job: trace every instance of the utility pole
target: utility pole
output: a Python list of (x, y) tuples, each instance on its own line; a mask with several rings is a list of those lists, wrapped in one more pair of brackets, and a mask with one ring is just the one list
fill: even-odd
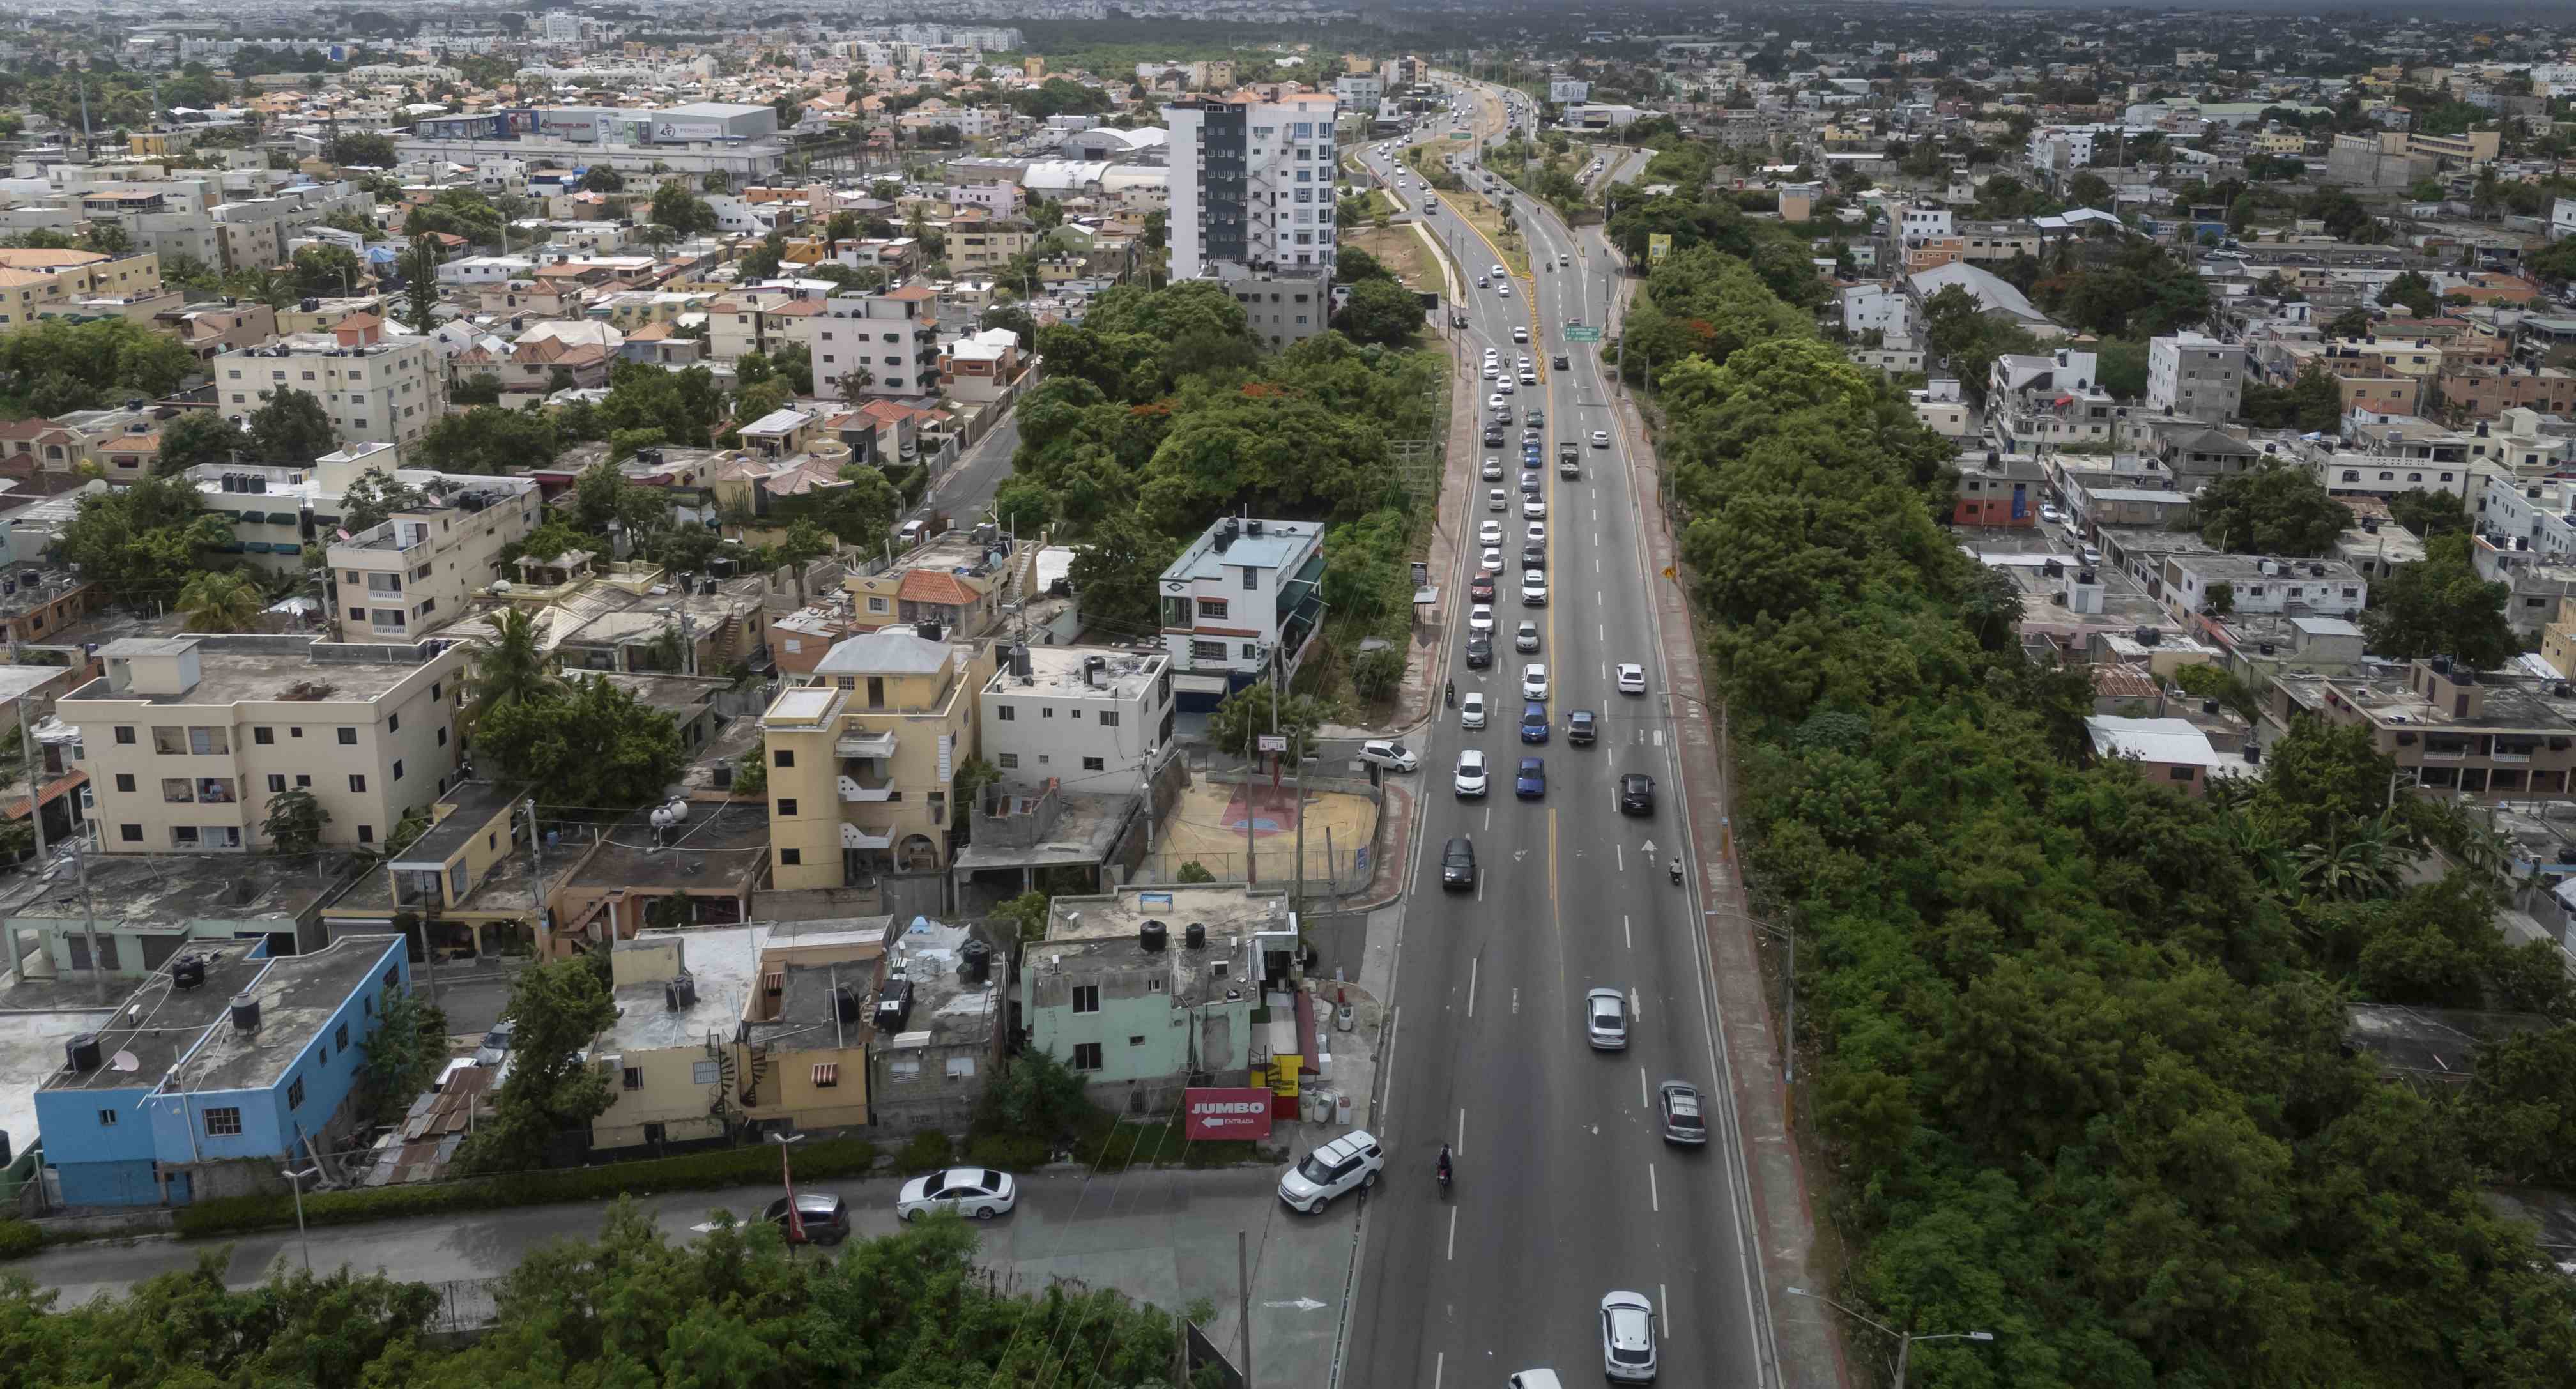
[[(535, 801), (532, 794), (523, 803), (528, 817), (537, 917), (541, 934), (550, 933), (551, 925), (546, 893), (542, 830), (537, 817)], [(541, 941), (541, 946), (551, 942)]]
[(41, 769), (36, 759), (26, 695), (22, 694), (17, 701), (21, 735), (22, 758), (26, 765), (30, 794), (30, 816), (35, 838), (35, 861), (38, 871), (42, 871), (47, 853), (41, 801)]
[(71, 842), (75, 867), (83, 902), (84, 926), (91, 961), (94, 984), (94, 1001), (103, 1005), (106, 1001), (106, 967), (100, 951), (95, 906), (86, 871), (85, 841), (76, 835)]
[(1249, 1317), (1248, 1252), (1247, 1232), (1238, 1231), (1238, 1309), (1243, 1382), (1247, 1389), (1254, 1385), (1252, 1336)]

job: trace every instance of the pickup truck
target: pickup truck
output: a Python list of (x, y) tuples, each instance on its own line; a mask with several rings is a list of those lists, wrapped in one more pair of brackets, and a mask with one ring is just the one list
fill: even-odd
[(1558, 447), (1558, 470), (1561, 478), (1580, 478), (1580, 447), (1573, 441), (1561, 441)]

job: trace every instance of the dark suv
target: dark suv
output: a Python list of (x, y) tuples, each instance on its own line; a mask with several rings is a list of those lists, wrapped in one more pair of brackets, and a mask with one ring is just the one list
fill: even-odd
[(1594, 744), (1597, 734), (1597, 723), (1594, 711), (1577, 709), (1569, 713), (1567, 723), (1567, 740), (1570, 745), (1580, 746)]
[(1447, 839), (1441, 858), (1441, 876), (1444, 889), (1459, 890), (1473, 890), (1476, 880), (1476, 863), (1472, 840), (1463, 836)]
[(1619, 784), (1619, 806), (1622, 813), (1634, 815), (1653, 815), (1655, 805), (1655, 783), (1652, 777), (1644, 774), (1631, 773), (1623, 776)]

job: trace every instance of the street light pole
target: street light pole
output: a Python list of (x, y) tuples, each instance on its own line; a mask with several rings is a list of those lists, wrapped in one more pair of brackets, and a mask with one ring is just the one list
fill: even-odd
[(320, 1176), (320, 1168), (314, 1167), (300, 1170), (286, 1169), (282, 1173), (289, 1181), (294, 1194), (294, 1205), (304, 1267), (309, 1275), (312, 1270), (309, 1241), (301, 1199), (301, 1183), (305, 1178)]
[(1912, 1343), (1959, 1339), (1990, 1342), (1996, 1338), (1993, 1332), (1984, 1331), (1922, 1335), (1908, 1331), (1900, 1332), (1868, 1316), (1818, 1293), (1798, 1287), (1786, 1287), (1785, 1292), (1823, 1302), (1867, 1325), (1899, 1340), (1900, 1347), (1893, 1380), (1894, 1389), (1903, 1389)]

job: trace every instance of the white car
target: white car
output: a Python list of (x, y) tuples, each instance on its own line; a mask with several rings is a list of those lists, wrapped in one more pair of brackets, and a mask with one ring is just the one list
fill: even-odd
[(1588, 1043), (1595, 1050), (1625, 1050), (1629, 1041), (1626, 996), (1614, 988), (1593, 988), (1586, 993), (1585, 1020)]
[(1614, 1291), (1604, 1296), (1599, 1307), (1605, 1376), (1615, 1382), (1652, 1383), (1656, 1376), (1656, 1316), (1651, 1303), (1640, 1292)]
[(1642, 665), (1634, 663), (1622, 663), (1616, 667), (1616, 688), (1620, 694), (1644, 695), (1646, 691), (1646, 679)]
[(1523, 368), (1519, 374), (1520, 383), (1526, 385), (1534, 385), (1538, 384), (1534, 369)]
[(1506, 268), (1498, 263), (1490, 267), (1489, 274), (1496, 279), (1504, 278), (1507, 274)]
[(1495, 389), (1498, 394), (1507, 396), (1515, 393), (1515, 386), (1512, 379), (1507, 377), (1496, 380)]
[(1483, 730), (1487, 725), (1487, 703), (1482, 692), (1471, 692), (1461, 697), (1460, 708), (1461, 728), (1465, 730)]
[(1495, 512), (1507, 512), (1509, 508), (1508, 494), (1503, 488), (1488, 489), (1487, 498), (1489, 510)]
[(1502, 555), (1499, 547), (1486, 547), (1480, 557), (1480, 567), (1490, 571), (1500, 571)]
[(2057, 507), (2051, 504), (2044, 504), (2039, 509), (2039, 516), (2042, 521), (2053, 524), (2063, 521), (2063, 516)]
[(1544, 702), (1548, 697), (1548, 667), (1543, 663), (1530, 663), (1524, 666), (1521, 689), (1524, 699), (1536, 702)]
[(952, 1209), (978, 1219), (989, 1219), (1014, 1209), (1017, 1191), (1013, 1179), (1007, 1174), (989, 1169), (960, 1167), (911, 1179), (900, 1190), (897, 1204), (898, 1216), (909, 1223), (925, 1215)]
[(1513, 293), (1511, 285), (1507, 282), (1496, 285), (1497, 296), (1504, 297), (1511, 297)]
[(1492, 520), (1486, 520), (1480, 527), (1480, 544), (1486, 546), (1496, 546), (1500, 544), (1502, 533), (1500, 523)]
[(1483, 365), (1482, 375), (1483, 379), (1490, 381), (1498, 379), (1501, 373), (1499, 365), (1495, 362), (1489, 360)]
[(1495, 629), (1495, 621), (1491, 604), (1475, 604), (1471, 608), (1468, 620), (1468, 626), (1471, 633), (1482, 633), (1490, 635)]
[(1454, 780), (1455, 795), (1462, 798), (1486, 796), (1489, 788), (1489, 779), (1487, 755), (1483, 750), (1470, 748), (1461, 751)]
[(1525, 543), (1544, 543), (1547, 537), (1547, 526), (1544, 520), (1532, 519), (1525, 524)]
[(1590, 438), (1591, 446), (1597, 449), (1605, 449), (1609, 447), (1609, 436), (1606, 430), (1596, 430), (1591, 432)]
[(1415, 754), (1399, 742), (1388, 740), (1371, 740), (1364, 742), (1358, 755), (1360, 760), (1398, 773), (1409, 773), (1418, 769), (1419, 761)]
[(1523, 606), (1545, 606), (1548, 600), (1547, 585), (1542, 571), (1535, 569), (1524, 570), (1521, 592)]
[(1529, 341), (1529, 335), (1527, 327), (1515, 324), (1511, 331), (1512, 340), (1516, 343), (1525, 343)]
[[(1526, 519), (1539, 520), (1546, 516), (1546, 508), (1543, 499), (1536, 497), (1529, 497), (1524, 500), (1523, 513)], [(1533, 539), (1542, 538), (1533, 536)]]
[[(1489, 395), (1487, 403), (1489, 409), (1500, 410), (1507, 408), (1507, 404), (1501, 393)], [(1502, 386), (1498, 384), (1497, 388), (1498, 392), (1502, 390)]]
[(1280, 1199), (1292, 1208), (1308, 1214), (1320, 1214), (1335, 1196), (1375, 1183), (1384, 1165), (1383, 1149), (1373, 1135), (1364, 1130), (1355, 1130), (1314, 1150), (1284, 1173), (1278, 1187)]

